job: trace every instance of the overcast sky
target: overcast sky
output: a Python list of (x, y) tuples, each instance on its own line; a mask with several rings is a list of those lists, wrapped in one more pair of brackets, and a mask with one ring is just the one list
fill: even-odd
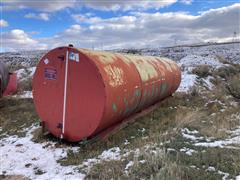
[(1, 0), (1, 16), (0, 20), (1, 34), (1, 52), (6, 51), (13, 51), (39, 49), (49, 49), (70, 44), (70, 43), (77, 47), (103, 49), (128, 48), (153, 47), (170, 46), (176, 44), (184, 44), (206, 42), (212, 42), (231, 41), (235, 31), (239, 37), (240, 29), (240, 5), (239, 0), (140, 0), (68, 0)]

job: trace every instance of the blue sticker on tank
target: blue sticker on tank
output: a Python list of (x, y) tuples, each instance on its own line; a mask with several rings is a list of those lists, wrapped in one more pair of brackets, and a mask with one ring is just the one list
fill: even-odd
[(57, 78), (57, 70), (52, 68), (45, 68), (44, 71), (44, 75), (45, 79), (50, 80), (56, 80)]

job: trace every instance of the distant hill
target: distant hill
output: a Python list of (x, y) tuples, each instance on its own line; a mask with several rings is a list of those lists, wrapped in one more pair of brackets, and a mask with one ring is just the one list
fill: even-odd
[(42, 56), (48, 51), (46, 50), (36, 50), (32, 51), (26, 51), (12, 52), (0, 53), (0, 61), (2, 61), (12, 67), (22, 66), (27, 67), (29, 67), (36, 66), (36, 65), (41, 57)]
[[(134, 48), (126, 49), (117, 49), (112, 51), (116, 52), (136, 54), (146, 55), (157, 56), (167, 57), (174, 60), (178, 62), (183, 58), (189, 55), (196, 55), (206, 57), (210, 55), (218, 56), (230, 62), (235, 63), (240, 63), (240, 42), (236, 42), (234, 43), (220, 43), (204, 44), (182, 45), (170, 47), (155, 48), (151, 48), (133, 49)], [(16, 67), (13, 69), (20, 69), (17, 67), (32, 67), (36, 65), (39, 60), (48, 50), (36, 50), (34, 51), (26, 51), (12, 52), (0, 53), (0, 60), (7, 64), (11, 67)]]

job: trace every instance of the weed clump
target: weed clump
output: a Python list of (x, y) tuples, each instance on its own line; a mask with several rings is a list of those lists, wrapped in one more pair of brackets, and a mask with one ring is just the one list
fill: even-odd
[(237, 75), (236, 75), (229, 79), (228, 83), (227, 83), (226, 87), (229, 93), (230, 94), (235, 98), (240, 99), (240, 74), (239, 74)]
[(198, 76), (202, 78), (204, 78), (210, 75), (211, 75), (211, 67), (208, 65), (201, 65), (197, 66), (194, 70), (193, 68), (192, 73), (197, 75)]

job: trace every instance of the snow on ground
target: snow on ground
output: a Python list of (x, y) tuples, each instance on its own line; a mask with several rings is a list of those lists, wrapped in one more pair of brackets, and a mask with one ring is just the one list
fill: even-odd
[(239, 128), (233, 131), (230, 131), (231, 135), (231, 137), (227, 139), (223, 140), (218, 140), (211, 142), (203, 142), (195, 143), (196, 146), (212, 147), (227, 147), (225, 146), (232, 148), (230, 147), (232, 146), (226, 146), (228, 145), (240, 145), (240, 126)]
[(11, 97), (20, 98), (33, 98), (32, 91), (24, 91), (23, 93), (14, 95)]
[(144, 55), (149, 55), (167, 57), (174, 60), (178, 62), (183, 58), (189, 55), (194, 55), (198, 56), (207, 57), (210, 55), (210, 57), (214, 57), (218, 58), (219, 57), (227, 60), (233, 63), (240, 63), (239, 55), (240, 49), (240, 43), (230, 44), (232, 43), (228, 44), (220, 44), (201, 46), (192, 47), (186, 46), (173, 47), (161, 48), (149, 48), (143, 49), (139, 52)]
[(181, 148), (180, 151), (185, 153), (186, 154), (190, 156), (194, 153), (198, 151), (196, 151), (194, 150), (189, 148), (183, 147), (185, 148)]
[(195, 130), (193, 131), (188, 130), (190, 129), (185, 128), (180, 130), (182, 131), (181, 132), (183, 137), (192, 141), (196, 141), (204, 139), (203, 137), (196, 136), (198, 133), (199, 132)]
[[(186, 128), (182, 129), (181, 132), (183, 137), (190, 140), (194, 143), (195, 146), (212, 147), (217, 147), (224, 148), (222, 147), (229, 148), (238, 148), (236, 146), (240, 146), (240, 127), (237, 127), (236, 129), (232, 131), (228, 131), (229, 135), (229, 138), (222, 140), (214, 140), (216, 139), (212, 137), (210, 138), (201, 137), (199, 133), (194, 133)], [(235, 146), (233, 146), (234, 144)]]
[(37, 50), (33, 50), (35, 51), (28, 51), (12, 52), (0, 53), (0, 61), (2, 61), (7, 64), (11, 66), (16, 66), (23, 65), (21, 66), (31, 67), (36, 65), (39, 60), (47, 51), (43, 50), (45, 51)]
[(220, 170), (216, 171), (216, 168), (212, 166), (210, 166), (205, 170), (211, 172), (216, 172), (220, 175), (222, 176), (222, 180), (226, 180), (228, 178), (229, 174), (230, 173), (226, 173), (221, 171)]
[(236, 177), (236, 180), (240, 180), (240, 175)]
[(54, 147), (54, 144), (49, 142), (40, 144), (41, 143), (35, 143), (31, 141), (32, 137), (32, 132), (37, 128), (35, 127), (30, 129), (25, 137), (18, 138), (17, 136), (11, 136), (0, 140), (0, 147), (1, 157), (0, 161), (1, 167), (1, 174), (10, 175), (22, 175), (26, 176), (31, 179), (47, 180), (48, 179), (83, 179), (84, 175), (78, 172), (78, 169), (74, 166), (62, 166), (56, 161), (62, 158), (66, 157), (68, 148), (58, 148)]
[(178, 89), (177, 88), (177, 92), (187, 92), (190, 88), (194, 86), (196, 82), (197, 75), (191, 74), (188, 72), (187, 71), (183, 71), (182, 73), (182, 77), (180, 85)]
[(229, 174), (230, 173), (221, 172), (223, 171), (218, 170), (218, 174), (222, 175), (222, 177), (223, 175), (222, 180), (226, 180), (228, 178)]
[(35, 72), (36, 68), (37, 67), (30, 67), (28, 68), (23, 68), (16, 71), (15, 72), (17, 75), (18, 81), (21, 81), (26, 79), (27, 78), (32, 78)]
[(214, 78), (212, 76), (208, 76), (205, 78), (200, 79), (202, 80), (204, 85), (210, 90), (212, 90), (214, 86), (215, 85), (211, 83), (211, 80)]
[(121, 159), (121, 155), (120, 153), (121, 151), (119, 147), (116, 147), (112, 148), (108, 150), (103, 151), (102, 154), (97, 158), (100, 158), (102, 160), (119, 160)]
[(199, 65), (207, 65), (217, 68), (221, 67), (223, 64), (219, 62), (217, 58), (215, 57), (217, 56), (208, 55), (210, 56), (203, 57), (205, 56), (195, 55), (191, 55), (191, 54), (186, 56), (180, 60), (179, 64), (181, 67), (185, 67), (189, 70), (193, 70), (191, 69)]
[(103, 151), (98, 157), (86, 160), (81, 164), (77, 166), (61, 166), (57, 161), (67, 156), (67, 151), (71, 149), (75, 152), (80, 148), (76, 147), (68, 147), (56, 148), (54, 143), (50, 142), (44, 143), (36, 143), (32, 142), (32, 132), (38, 127), (33, 127), (28, 130), (26, 137), (9, 136), (9, 137), (0, 140), (0, 148), (1, 158), (0, 160), (1, 170), (0, 174), (9, 175), (23, 175), (31, 179), (43, 180), (54, 179), (64, 180), (79, 179), (83, 179), (86, 175), (79, 172), (79, 167), (80, 169), (84, 168), (88, 170), (95, 164), (101, 163), (102, 161), (119, 160), (124, 156), (126, 156), (130, 153), (126, 153), (123, 155), (121, 155), (121, 151), (119, 147), (114, 147), (110, 149)]
[(134, 163), (133, 161), (129, 161), (125, 168), (125, 170), (128, 170), (132, 165), (133, 167)]
[(130, 169), (134, 164), (134, 162), (133, 161), (129, 161), (125, 168), (125, 173), (128, 174), (129, 167)]
[[(197, 80), (198, 76), (194, 74), (192, 74), (192, 70), (198, 66), (201, 65), (208, 65), (212, 67), (213, 68), (219, 68), (225, 65), (221, 63), (220, 63), (216, 56), (210, 56), (212, 55), (207, 56), (195, 55), (188, 55), (179, 60), (181, 61), (179, 61), (178, 65), (181, 67), (182, 71), (182, 78), (181, 83), (177, 91), (180, 92), (186, 92), (190, 90), (194, 85), (197, 85)], [(214, 85), (210, 82), (211, 76), (206, 77), (208, 78), (201, 78), (204, 84), (207, 88), (211, 90), (212, 89)]]

